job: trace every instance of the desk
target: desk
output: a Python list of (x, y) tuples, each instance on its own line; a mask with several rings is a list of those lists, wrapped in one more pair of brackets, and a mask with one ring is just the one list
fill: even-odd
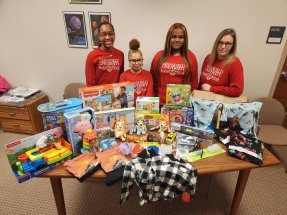
[[(265, 147), (263, 155), (265, 160), (261, 166), (237, 159), (229, 156), (225, 153), (215, 156), (203, 159), (192, 163), (192, 165), (196, 167), (198, 171), (198, 175), (203, 175), (219, 173), (227, 172), (232, 171), (239, 171), (236, 187), (234, 192), (232, 204), (230, 212), (231, 215), (235, 215), (238, 211), (245, 187), (246, 186), (251, 169), (264, 167), (279, 164), (279, 160), (269, 151)], [(50, 180), (58, 212), (59, 215), (65, 215), (66, 213), (62, 183), (61, 178), (75, 178), (61, 165), (54, 169), (41, 175), (40, 177), (46, 177), (50, 178)], [(89, 178), (95, 180), (101, 180), (105, 179), (106, 175), (103, 171), (98, 171)]]

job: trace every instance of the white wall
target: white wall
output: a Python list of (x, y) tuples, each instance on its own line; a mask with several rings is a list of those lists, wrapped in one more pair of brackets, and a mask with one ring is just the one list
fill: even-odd
[[(218, 33), (225, 28), (232, 27), (236, 29), (239, 41), (237, 55), (241, 58), (245, 71), (245, 88), (244, 93), (251, 98), (268, 95), (283, 49), (286, 38), (286, 31), (281, 44), (265, 44), (270, 26), (287, 26), (287, 0), (216, 0), (137, 0), (103, 0), (103, 5), (89, 4), (69, 4), (67, 0), (28, 0), (24, 1), (10, 0), (0, 0), (0, 73), (14, 86), (26, 86), (34, 88), (40, 88), (48, 94), (52, 100), (62, 100), (62, 93), (65, 85), (70, 82), (85, 82), (84, 71), (86, 54), (91, 51), (91, 42), (88, 12), (111, 12), (111, 18), (116, 31), (116, 39), (115, 46), (127, 53), (129, 39), (138, 38), (141, 42), (141, 48), (144, 54), (144, 67), (148, 70), (153, 56), (158, 50), (163, 48), (166, 33), (171, 24), (181, 22), (185, 24), (189, 33), (189, 48), (196, 54), (200, 69), (204, 57), (209, 52)], [(67, 42), (62, 11), (84, 11), (87, 30), (89, 49), (68, 48)]]

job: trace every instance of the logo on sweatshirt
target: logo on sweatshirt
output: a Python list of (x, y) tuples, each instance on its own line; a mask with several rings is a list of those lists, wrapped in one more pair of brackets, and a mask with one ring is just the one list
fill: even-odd
[(120, 60), (118, 59), (101, 59), (99, 62), (99, 69), (104, 70), (108, 70), (106, 71), (110, 72), (114, 70), (119, 70), (120, 68)]
[(141, 80), (143, 81), (139, 81), (133, 82), (135, 90), (135, 93), (139, 95), (143, 92), (145, 92), (148, 84), (148, 81), (146, 80)]
[(161, 69), (161, 73), (170, 74), (171, 76), (175, 76), (177, 75), (181, 76), (184, 75), (185, 71), (185, 64), (168, 63), (163, 63)]

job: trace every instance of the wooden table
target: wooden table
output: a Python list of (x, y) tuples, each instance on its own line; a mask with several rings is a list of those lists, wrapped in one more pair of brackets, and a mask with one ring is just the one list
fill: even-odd
[[(279, 160), (269, 151), (265, 147), (263, 155), (264, 157), (264, 163), (260, 166), (244, 161), (231, 157), (225, 153), (215, 156), (203, 159), (196, 161), (191, 164), (196, 167), (198, 171), (198, 175), (203, 175), (219, 173), (227, 172), (232, 171), (239, 171), (236, 188), (234, 192), (232, 205), (230, 212), (231, 215), (235, 215), (239, 208), (240, 204), (248, 179), (251, 169), (255, 168), (259, 168), (279, 164)], [(61, 165), (54, 169), (41, 175), (40, 177), (46, 177), (50, 178), (51, 185), (52, 187), (57, 209), (59, 215), (65, 215), (66, 213), (62, 183), (61, 178), (75, 178)], [(104, 172), (99, 170), (90, 177), (90, 179), (97, 180), (103, 180), (106, 176)]]

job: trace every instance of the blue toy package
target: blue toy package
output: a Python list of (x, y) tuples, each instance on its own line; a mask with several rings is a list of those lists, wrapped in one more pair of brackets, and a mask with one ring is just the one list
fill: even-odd
[(85, 107), (87, 108), (77, 109), (79, 110), (70, 111), (66, 113), (64, 113), (64, 119), (66, 128), (67, 138), (70, 143), (71, 143), (73, 151), (73, 154), (76, 155), (80, 153), (81, 152), (80, 150), (82, 146), (83, 140), (83, 136), (87, 129), (95, 129), (95, 123), (94, 110), (89, 107)]
[(57, 127), (62, 127), (62, 128), (65, 133), (65, 125), (63, 115), (64, 113), (69, 111), (81, 109), (82, 107), (82, 100), (78, 98), (69, 98), (61, 101), (45, 103), (38, 106), (37, 108), (42, 114), (43, 121), (44, 125), (44, 129), (47, 130)]

